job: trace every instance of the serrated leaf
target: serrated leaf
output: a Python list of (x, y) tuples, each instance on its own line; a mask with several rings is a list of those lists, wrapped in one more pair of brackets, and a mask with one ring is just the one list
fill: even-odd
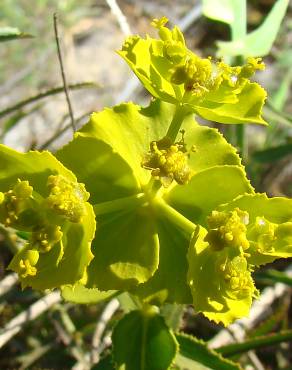
[(172, 363), (178, 350), (178, 346), (175, 337), (171, 331), (166, 325), (162, 317), (160, 316), (151, 308), (148, 312), (138, 311), (132, 311), (121, 319), (115, 328), (112, 335), (113, 347), (113, 357), (118, 369), (129, 370), (166, 370)]
[(219, 52), (217, 53), (221, 56), (234, 56), (241, 55), (245, 57), (252, 56), (263, 56), (268, 55), (270, 51), (275, 40), (283, 18), (286, 12), (290, 0), (277, 0), (272, 9), (265, 19), (263, 23), (255, 30), (244, 37), (240, 39), (230, 42), (218, 42)]
[[(241, 369), (240, 365), (233, 362), (229, 360), (225, 359), (218, 353), (214, 350), (212, 350), (207, 347), (207, 343), (192, 336), (181, 334), (176, 334), (176, 338), (179, 344), (179, 354), (190, 361), (189, 367), (186, 365), (182, 367), (187, 370), (203, 369), (199, 366), (202, 365), (204, 369), (221, 370), (239, 370)], [(179, 366), (183, 359), (179, 358), (175, 361)]]
[(243, 353), (252, 350), (269, 346), (288, 341), (291, 341), (292, 337), (292, 330), (288, 330), (273, 334), (272, 334), (247, 340), (243, 342), (234, 344), (227, 345), (216, 349), (221, 354), (228, 357)]
[(1, 27), (0, 30), (0, 42), (8, 41), (17, 39), (32, 38), (33, 36), (27, 33), (25, 33), (21, 32), (18, 28), (8, 27)]
[(115, 291), (110, 291), (102, 292), (95, 288), (90, 289), (79, 283), (78, 283), (73, 286), (61, 286), (61, 294), (64, 300), (80, 304), (88, 304), (97, 303), (101, 301), (106, 300), (112, 297), (118, 293)]

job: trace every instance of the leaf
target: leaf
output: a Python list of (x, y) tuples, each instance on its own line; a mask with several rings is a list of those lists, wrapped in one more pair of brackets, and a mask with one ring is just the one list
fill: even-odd
[(72, 286), (65, 286), (61, 287), (61, 293), (64, 300), (80, 304), (88, 304), (97, 303), (101, 301), (106, 300), (112, 297), (117, 294), (115, 291), (111, 291), (103, 292), (95, 288), (90, 289), (81, 284), (77, 283), (76, 285)]
[(292, 151), (292, 144), (283, 144), (285, 145), (280, 145), (276, 147), (271, 147), (267, 149), (259, 151), (253, 152), (252, 156), (254, 160), (260, 163), (268, 163), (279, 160), (288, 155), (291, 155)]
[[(181, 365), (184, 370), (190, 370), (201, 369), (200, 365), (204, 365), (204, 369), (223, 370), (238, 370), (241, 368), (239, 364), (235, 364), (235, 363), (229, 360), (225, 359), (219, 354), (212, 350), (207, 347), (207, 343), (192, 336), (183, 334), (176, 334), (176, 338), (179, 344), (179, 355), (189, 360), (189, 368)], [(182, 359), (178, 356), (176, 363), (180, 366)]]
[(154, 273), (158, 266), (159, 242), (155, 222), (150, 209), (141, 207), (134, 210), (127, 210), (120, 212), (106, 215), (101, 219), (97, 218), (99, 227), (92, 245), (92, 251), (95, 257), (88, 269), (88, 287), (96, 287), (102, 290), (119, 290), (128, 289), (136, 285), (147, 281)]
[(153, 307), (148, 309), (148, 312), (142, 311), (132, 311), (121, 319), (115, 328), (112, 335), (113, 347), (113, 357), (118, 369), (129, 370), (166, 370), (172, 363), (178, 350), (178, 346), (174, 335), (166, 325), (162, 317), (157, 314)]
[(264, 89), (259, 84), (255, 83), (247, 82), (242, 91), (237, 95), (238, 99), (237, 104), (219, 103), (208, 101), (204, 101), (195, 106), (195, 112), (200, 116), (208, 120), (221, 123), (230, 124), (237, 124), (250, 123), (267, 125), (266, 121), (261, 117), (262, 113), (262, 109), (267, 95)]
[(290, 0), (277, 0), (272, 9), (262, 24), (255, 30), (247, 35), (243, 38), (230, 42), (225, 42), (221, 41), (217, 43), (219, 50), (218, 52), (219, 56), (234, 56), (241, 55), (245, 57), (252, 56), (263, 56), (268, 55), (276, 38), (279, 29), (282, 21), (286, 12)]
[(228, 357), (243, 353), (252, 350), (269, 346), (288, 341), (291, 341), (292, 337), (292, 330), (284, 330), (280, 332), (275, 334), (270, 334), (265, 336), (253, 338), (240, 343), (232, 344), (221, 347), (216, 349), (221, 354)]
[(289, 286), (292, 286), (292, 277), (288, 275), (290, 274), (276, 270), (270, 269), (263, 272), (257, 274), (256, 277), (259, 279), (267, 279), (273, 282), (274, 283), (283, 283)]
[[(197, 224), (206, 225), (206, 217), (216, 208), (221, 204), (229, 202), (241, 194), (254, 192), (250, 184), (241, 168), (237, 166), (215, 166), (194, 175), (188, 184), (182, 187), (176, 186), (165, 195), (165, 200), (173, 207), (188, 219)], [(206, 186), (206, 184), (210, 184), (210, 186)]]
[(21, 32), (19, 29), (10, 27), (0, 27), (0, 42), (8, 41), (17, 39), (32, 38), (33, 36), (29, 34)]
[(203, 0), (203, 7), (202, 11), (205, 16), (211, 19), (225, 23), (229, 25), (231, 29), (232, 35), (232, 40), (237, 39), (245, 35), (246, 31), (246, 0)]
[(187, 273), (188, 265), (186, 256), (188, 248), (190, 235), (183, 232), (174, 224), (170, 223), (162, 217), (156, 220), (158, 229), (159, 243), (160, 247), (159, 252), (159, 266), (153, 277), (149, 279), (146, 283), (138, 285), (132, 292), (144, 300), (152, 304), (160, 305), (165, 302), (188, 304), (192, 302), (192, 299), (189, 287), (187, 284)]

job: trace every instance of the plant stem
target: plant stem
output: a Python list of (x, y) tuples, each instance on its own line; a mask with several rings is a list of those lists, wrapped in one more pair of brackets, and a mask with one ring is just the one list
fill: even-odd
[(197, 225), (192, 222), (185, 217), (180, 213), (166, 203), (163, 199), (159, 198), (155, 198), (155, 204), (161, 213), (169, 219), (169, 221), (170, 221), (189, 234), (193, 234), (197, 227)]
[(99, 215), (105, 214), (117, 211), (125, 210), (125, 208), (134, 207), (135, 207), (142, 204), (146, 202), (146, 198), (143, 192), (132, 196), (121, 198), (111, 201), (104, 202), (97, 204), (93, 206), (95, 214), (98, 216)]
[(167, 132), (166, 136), (168, 137), (174, 142), (179, 131), (183, 121), (185, 117), (185, 109), (183, 105), (177, 105), (176, 108), (173, 118)]
[(62, 56), (60, 44), (60, 39), (58, 29), (58, 18), (57, 13), (54, 13), (53, 19), (54, 21), (54, 25), (55, 39), (56, 43), (59, 62), (60, 66), (61, 74), (63, 82), (64, 90), (68, 107), (69, 114), (70, 116), (73, 133), (77, 130), (76, 129), (74, 118), (73, 110), (71, 102), (69, 95), (68, 88), (65, 71)]

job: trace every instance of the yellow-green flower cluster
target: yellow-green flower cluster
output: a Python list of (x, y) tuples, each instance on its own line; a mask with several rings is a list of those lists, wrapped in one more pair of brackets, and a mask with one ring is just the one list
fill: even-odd
[(142, 161), (142, 167), (151, 170), (152, 176), (156, 179), (160, 179), (164, 187), (168, 187), (172, 182), (174, 180), (181, 185), (188, 183), (191, 177), (192, 172), (188, 165), (189, 152), (187, 150), (183, 139), (179, 142), (173, 144), (169, 138), (166, 137), (158, 141), (154, 141), (150, 143), (150, 150)]

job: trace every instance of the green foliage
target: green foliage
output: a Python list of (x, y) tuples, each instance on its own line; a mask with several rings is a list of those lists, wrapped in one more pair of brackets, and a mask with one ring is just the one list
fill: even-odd
[(10, 27), (1, 27), (0, 30), (0, 42), (8, 41), (18, 39), (31, 38), (32, 36), (32, 35), (25, 33), (21, 32), (19, 29)]
[(169, 368), (175, 357), (178, 347), (178, 345), (174, 335), (166, 325), (162, 317), (158, 315), (155, 309), (151, 307), (146, 307), (141, 311), (139, 310), (130, 312), (121, 319), (115, 328), (112, 336), (113, 344), (113, 357), (118, 369), (133, 370), (164, 370)]
[[(221, 1), (214, 0), (205, 0), (205, 14), (206, 16), (226, 23), (230, 25), (233, 36), (231, 42), (218, 41), (218, 54), (221, 56), (238, 56), (238, 55), (246, 57), (255, 56), (264, 56), (269, 53), (275, 40), (290, 0), (280, 0), (276, 1), (272, 9), (262, 24), (255, 30), (247, 34), (237, 29), (240, 28), (244, 28), (246, 23), (246, 9), (245, 1), (223, 1), (221, 2), (225, 5), (219, 13), (217, 13), (218, 6)], [(224, 9), (228, 17), (222, 15)]]
[(241, 368), (236, 364), (229, 360), (223, 358), (220, 354), (213, 350), (207, 348), (206, 343), (192, 336), (187, 335), (183, 334), (176, 334), (176, 338), (179, 344), (179, 353), (176, 359), (176, 364), (187, 370), (191, 370), (202, 369), (203, 364), (204, 368), (218, 370), (238, 370)]

